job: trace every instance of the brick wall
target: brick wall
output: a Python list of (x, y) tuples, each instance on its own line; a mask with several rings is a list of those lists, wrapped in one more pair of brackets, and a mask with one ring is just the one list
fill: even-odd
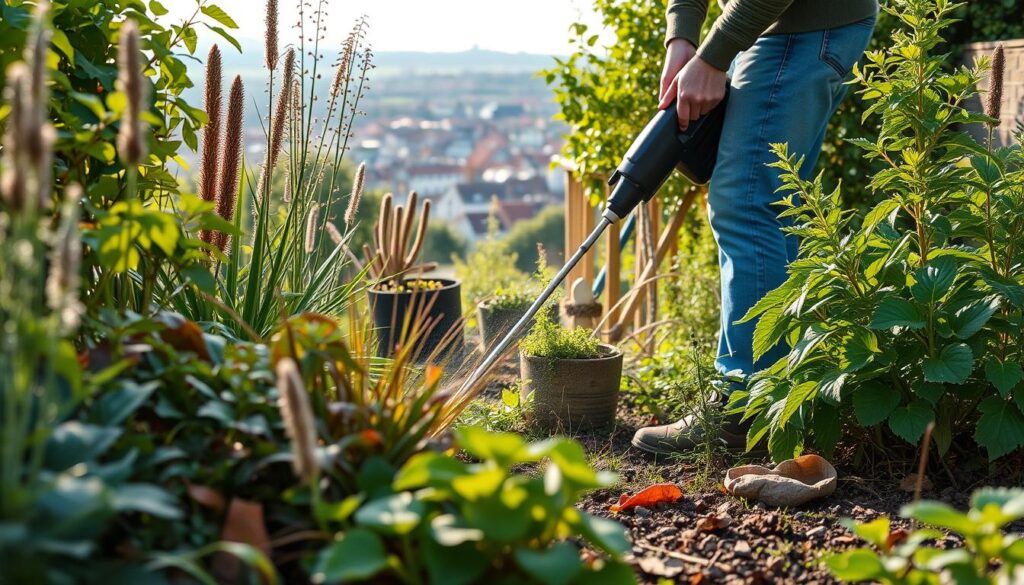
[[(1000, 126), (996, 128), (996, 143), (1004, 147), (1012, 141), (1012, 136), (1018, 124), (1024, 123), (1024, 39), (1015, 40), (1001, 41), (1004, 46), (1005, 58), (1005, 67)], [(998, 42), (982, 42), (964, 45), (963, 60), (965, 64), (972, 65), (976, 57), (983, 55), (991, 55)], [(973, 125), (969, 130), (976, 139), (983, 140), (988, 132), (980, 125)], [(987, 88), (988, 79), (986, 75), (979, 88), (983, 96), (970, 106), (980, 111), (984, 92)]]

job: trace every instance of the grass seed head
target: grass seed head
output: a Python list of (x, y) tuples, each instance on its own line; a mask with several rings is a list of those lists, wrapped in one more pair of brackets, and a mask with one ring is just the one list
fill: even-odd
[[(244, 108), (244, 88), (240, 76), (236, 76), (229, 93), (227, 117), (225, 126), (223, 155), (220, 164), (220, 184), (217, 191), (216, 210), (219, 216), (229, 222), (233, 221), (238, 191), (243, 144)], [(226, 233), (217, 233), (213, 242), (222, 252), (226, 252), (229, 239)]]
[(344, 218), (345, 224), (351, 227), (354, 223), (357, 215), (360, 202), (365, 184), (365, 179), (366, 167), (365, 163), (361, 163), (357, 169), (353, 183), (353, 187), (346, 210)]
[(985, 108), (985, 114), (995, 120), (988, 123), (994, 127), (1000, 125), (1000, 121), (1005, 68), (1005, 62), (1004, 45), (999, 43), (993, 53), (991, 63), (991, 73), (990, 80)]
[(279, 395), (279, 407), (286, 432), (291, 441), (294, 472), (303, 481), (312, 481), (319, 472), (319, 464), (316, 454), (317, 433), (309, 395), (306, 389), (297, 364), (291, 357), (284, 357), (276, 365), (277, 387)]
[(304, 246), (305, 252), (308, 254), (312, 253), (315, 245), (317, 225), (319, 221), (319, 205), (314, 202), (310, 209), (307, 217)]
[(145, 154), (145, 141), (142, 135), (143, 129), (141, 115), (144, 106), (144, 102), (148, 99), (143, 70), (139, 31), (138, 25), (133, 20), (125, 20), (122, 26), (118, 50), (118, 64), (119, 68), (118, 87), (126, 96), (126, 107), (121, 122), (118, 138), (119, 153), (125, 165), (132, 166), (139, 164)]
[(266, 6), (265, 23), (265, 65), (270, 72), (276, 70), (278, 59), (278, 4), (277, 0), (267, 0)]

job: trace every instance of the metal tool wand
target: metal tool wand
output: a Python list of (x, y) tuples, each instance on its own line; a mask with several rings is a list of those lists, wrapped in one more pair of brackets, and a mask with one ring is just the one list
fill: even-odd
[(600, 237), (616, 216), (606, 211), (599, 223), (574, 254), (563, 266), (526, 312), (520, 319), (488, 354), (483, 361), (466, 380), (462, 385), (462, 390), (469, 388), (488, 372), (492, 366), (518, 337), (570, 272)]

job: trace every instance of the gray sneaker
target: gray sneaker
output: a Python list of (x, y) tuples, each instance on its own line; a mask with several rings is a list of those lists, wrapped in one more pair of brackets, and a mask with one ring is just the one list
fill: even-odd
[[(664, 455), (694, 451), (701, 447), (704, 430), (694, 414), (672, 424), (639, 428), (632, 439), (632, 446), (651, 454)], [(723, 418), (721, 427), (718, 432), (718, 438), (728, 450), (743, 450), (746, 446), (746, 436), (750, 426), (750, 421), (740, 421), (741, 415), (730, 415)]]

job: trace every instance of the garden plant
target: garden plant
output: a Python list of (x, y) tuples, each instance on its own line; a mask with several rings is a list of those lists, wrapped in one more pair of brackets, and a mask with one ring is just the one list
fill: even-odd
[[(1024, 378), (1019, 334), (1022, 315), (1020, 224), (1023, 201), (1020, 142), (998, 149), (991, 141), (991, 130), (998, 122), (1003, 59), (999, 50), (994, 58), (947, 70), (941, 35), (958, 3), (919, 0), (899, 0), (885, 8), (905, 26), (894, 33), (889, 49), (867, 53), (867, 63), (854, 69), (855, 87), (869, 105), (863, 116), (881, 118), (881, 131), (875, 140), (854, 140), (867, 157), (884, 165), (868, 184), (880, 199), (863, 217), (841, 207), (841, 187), (826, 192), (819, 175), (810, 181), (800, 173), (801, 162), (788, 155), (785, 145), (775, 147), (785, 197), (778, 203), (789, 233), (800, 238), (800, 257), (791, 265), (789, 280), (758, 302), (745, 319), (758, 318), (754, 343), (757, 356), (781, 342), (790, 346), (789, 354), (756, 376), (748, 391), (732, 395), (753, 421), (748, 447), (765, 438), (775, 459), (788, 458), (809, 444), (830, 453), (849, 424), (876, 430), (866, 435), (870, 444), (886, 449), (883, 430), (915, 445), (933, 420), (935, 442), (941, 456), (956, 445), (958, 435), (969, 433), (993, 460), (1024, 445), (1024, 404), (1019, 384)], [(984, 114), (966, 108), (981, 78), (991, 70), (992, 84)], [(979, 144), (964, 129), (969, 124), (986, 125), (990, 139)]]

